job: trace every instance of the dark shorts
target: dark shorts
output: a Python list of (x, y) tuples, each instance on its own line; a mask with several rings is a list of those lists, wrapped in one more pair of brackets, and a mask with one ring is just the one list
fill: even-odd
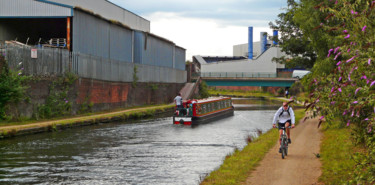
[(278, 126), (279, 130), (285, 127), (286, 122), (290, 122), (289, 123), (289, 127), (287, 128), (291, 128), (291, 120), (287, 120), (287, 121), (283, 123), (280, 123), (279, 121)]

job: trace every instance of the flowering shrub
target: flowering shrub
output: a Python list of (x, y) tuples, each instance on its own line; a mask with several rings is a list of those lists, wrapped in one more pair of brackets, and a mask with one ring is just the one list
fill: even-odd
[[(319, 126), (324, 120), (328, 126), (352, 127), (357, 144), (364, 144), (367, 153), (363, 155), (359, 154), (353, 158), (358, 162), (354, 173), (353, 183), (366, 184), (371, 184), (375, 183), (375, 137), (374, 133), (375, 129), (375, 53), (374, 49), (375, 41), (375, 1), (358, 1), (342, 0), (330, 1), (326, 0), (321, 2), (316, 8), (316, 10), (328, 15), (323, 23), (319, 25), (319, 29), (326, 31), (327, 35), (332, 35), (331, 42), (336, 44), (335, 48), (330, 48), (327, 52), (328, 60), (324, 60), (323, 65), (331, 66), (333, 62), (336, 66), (329, 74), (316, 77), (309, 83), (311, 91), (309, 96), (310, 100), (305, 102), (307, 109), (313, 110), (315, 115), (321, 115)], [(340, 125), (332, 125), (337, 118), (341, 120)]]

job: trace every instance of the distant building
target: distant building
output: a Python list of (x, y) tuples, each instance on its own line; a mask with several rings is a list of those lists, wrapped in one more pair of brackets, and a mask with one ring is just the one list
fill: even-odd
[[(253, 38), (252, 27), (249, 27), (249, 44), (242, 44), (233, 46), (233, 57), (211, 57), (193, 56), (193, 62), (199, 67), (199, 71), (203, 74), (212, 73), (232, 73), (232, 75), (235, 73), (259, 73), (268, 74), (276, 76), (279, 69), (285, 68), (285, 64), (281, 64), (271, 61), (275, 57), (280, 57), (285, 55), (277, 45), (277, 43), (272, 43), (271, 41), (267, 41), (267, 33), (262, 31), (261, 36), (261, 41), (253, 43)], [(277, 32), (274, 32), (275, 36), (277, 36)]]

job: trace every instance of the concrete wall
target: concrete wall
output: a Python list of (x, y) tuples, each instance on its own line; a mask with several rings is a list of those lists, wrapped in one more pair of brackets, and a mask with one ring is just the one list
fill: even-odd
[(280, 57), (281, 51), (280, 53), (280, 48), (276, 47), (271, 47), (264, 53), (258, 58), (254, 60), (245, 60), (235, 61), (221, 62), (206, 64), (201, 65), (201, 72), (237, 72), (260, 73), (276, 73), (279, 67), (283, 68), (283, 65), (277, 64), (276, 62), (272, 62), (272, 58), (275, 57)]

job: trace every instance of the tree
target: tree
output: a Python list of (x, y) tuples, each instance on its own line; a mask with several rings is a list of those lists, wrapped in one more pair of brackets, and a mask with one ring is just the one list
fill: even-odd
[(316, 54), (311, 46), (311, 42), (309, 38), (305, 36), (303, 32), (300, 28), (299, 23), (295, 19), (295, 14), (299, 7), (299, 4), (293, 0), (288, 0), (288, 6), (285, 13), (278, 14), (279, 19), (275, 21), (275, 23), (270, 22), (269, 24), (271, 29), (278, 30), (280, 33), (280, 39), (275, 37), (271, 40), (277, 41), (283, 52), (284, 52), (291, 57), (285, 57), (285, 56), (278, 58), (273, 58), (273, 62), (274, 61), (285, 64), (287, 68), (294, 68), (298, 67), (303, 68), (312, 68), (317, 58)]

